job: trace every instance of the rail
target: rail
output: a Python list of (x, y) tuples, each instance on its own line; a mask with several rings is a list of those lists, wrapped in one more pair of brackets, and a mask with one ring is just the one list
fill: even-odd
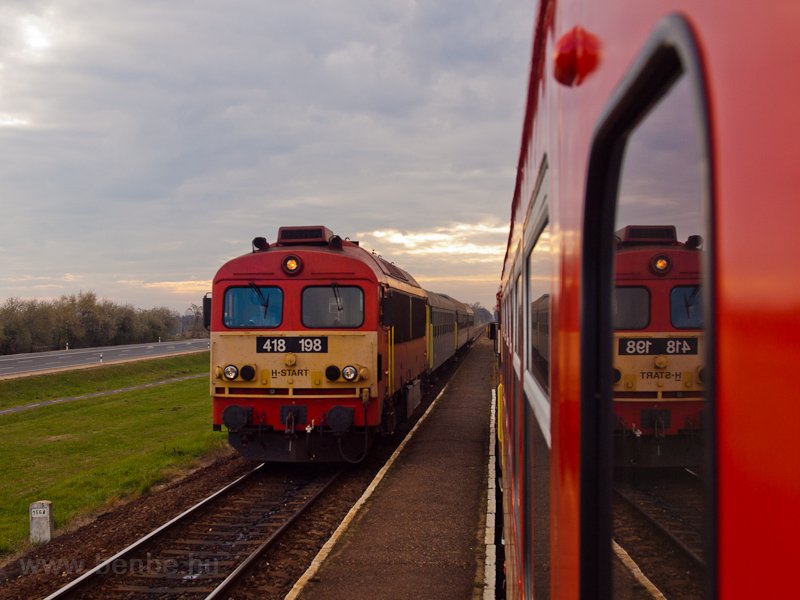
[(217, 598), (227, 591), (248, 569), (338, 478), (343, 470), (317, 472), (304, 478), (277, 475), (271, 481), (262, 464), (169, 521), (48, 596), (45, 600), (58, 600), (77, 596), (102, 598), (127, 597), (132, 593), (190, 597)]

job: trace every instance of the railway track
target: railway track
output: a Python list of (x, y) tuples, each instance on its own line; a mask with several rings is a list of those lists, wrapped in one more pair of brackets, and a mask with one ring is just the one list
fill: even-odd
[(697, 477), (685, 472), (671, 471), (639, 472), (632, 476), (628, 473), (615, 479), (613, 510), (613, 535), (615, 540), (635, 562), (647, 578), (668, 597), (703, 597), (706, 585), (706, 570), (704, 556), (704, 531), (706, 526), (703, 484)]
[(673, 479), (666, 479), (656, 484), (644, 486), (635, 486), (628, 484), (617, 484), (614, 489), (616, 495), (644, 517), (652, 526), (656, 528), (700, 568), (705, 568), (705, 562), (703, 558), (704, 546), (704, 508), (702, 491), (696, 481), (681, 476)]
[(46, 600), (69, 598), (202, 598), (211, 599), (221, 597), (262, 553), (337, 480), (342, 471), (320, 465), (290, 471), (273, 465), (267, 473), (264, 464), (230, 484), (50, 595)]

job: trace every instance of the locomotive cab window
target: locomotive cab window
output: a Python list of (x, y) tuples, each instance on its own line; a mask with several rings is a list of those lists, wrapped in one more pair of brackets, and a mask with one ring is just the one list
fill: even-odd
[(670, 294), (670, 311), (672, 324), (675, 328), (684, 329), (699, 329), (703, 327), (703, 322), (701, 296), (699, 285), (693, 285), (691, 286), (677, 286), (673, 288)]
[(280, 288), (272, 286), (259, 286), (254, 283), (246, 287), (231, 287), (226, 290), (224, 297), (223, 322), (226, 328), (275, 328), (281, 324), (282, 316), (283, 293)]
[(334, 284), (329, 286), (318, 286), (305, 288), (302, 293), (302, 324), (308, 328), (358, 328), (364, 323), (364, 296), (361, 288), (353, 286), (339, 286)]
[(614, 328), (620, 330), (634, 330), (646, 328), (650, 321), (650, 293), (647, 287), (628, 287), (616, 286), (612, 300), (612, 311)]
[(612, 98), (597, 128), (590, 161), (586, 223), (603, 225), (585, 231), (586, 307), (596, 307), (596, 315), (584, 320), (584, 393), (582, 397), (584, 506), (596, 507), (582, 514), (583, 539), (600, 541), (581, 547), (584, 584), (600, 591), (598, 597), (621, 596), (634, 585), (629, 569), (619, 566), (632, 559), (641, 571), (666, 597), (714, 597), (713, 515), (714, 468), (708, 447), (713, 445), (714, 404), (706, 372), (711, 370), (710, 327), (703, 317), (710, 302), (709, 273), (710, 160), (703, 85), (691, 31), (681, 17), (671, 16), (663, 21)]

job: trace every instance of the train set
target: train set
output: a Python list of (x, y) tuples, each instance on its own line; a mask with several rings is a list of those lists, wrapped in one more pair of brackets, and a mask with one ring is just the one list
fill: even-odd
[[(800, 413), (793, 391), (800, 333), (795, 193), (800, 186), (798, 84), (785, 69), (800, 60), (800, 5), (787, 2), (759, 10), (730, 4), (721, 19), (719, 3), (660, 0), (644, 4), (625, 0), (556, 2), (540, 0), (536, 6), (527, 103), (498, 301), (498, 432), (501, 478), (504, 593), (509, 598), (610, 599), (642, 583), (643, 572), (618, 566), (636, 561), (643, 549), (616, 543), (624, 536), (614, 495), (617, 486), (646, 494), (664, 487), (674, 472), (688, 473), (701, 489), (698, 570), (683, 575), (707, 598), (783, 597), (793, 587), (794, 553), (785, 550), (800, 536), (798, 459), (800, 442), (793, 428)], [(477, 333), (468, 307), (448, 297), (423, 290), (411, 275), (322, 227), (282, 228), (274, 245), (256, 237), (253, 252), (229, 262), (216, 274), (209, 312), (214, 428), (227, 427), (230, 443), (247, 458), (280, 461), (356, 461), (364, 456), (375, 433), (392, 430), (415, 407), (425, 380)]]
[(389, 433), (419, 405), (425, 385), (434, 372), (467, 346), (479, 332), (472, 308), (445, 295), (424, 290), (408, 272), (321, 226), (281, 227), (274, 245), (261, 238), (253, 239), (253, 252), (224, 263), (214, 278), (212, 296), (204, 301), (205, 318), (211, 333), (211, 388), (214, 430), (227, 429), (230, 444), (245, 458), (276, 462), (362, 461), (376, 433)]

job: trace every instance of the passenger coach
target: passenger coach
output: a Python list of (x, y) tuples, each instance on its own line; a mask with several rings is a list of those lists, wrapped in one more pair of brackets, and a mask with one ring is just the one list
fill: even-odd
[(797, 262), (800, 176), (800, 81), (788, 74), (800, 61), (800, 3), (786, 0), (757, 6), (709, 1), (539, 0), (535, 10), (528, 94), (499, 303), (501, 371), (499, 437), (501, 442), (506, 588), (507, 597), (576, 599), (626, 597), (780, 598), (796, 590), (794, 545), (800, 537), (800, 438), (793, 427), (800, 419), (795, 377), (800, 359), (800, 269)]

